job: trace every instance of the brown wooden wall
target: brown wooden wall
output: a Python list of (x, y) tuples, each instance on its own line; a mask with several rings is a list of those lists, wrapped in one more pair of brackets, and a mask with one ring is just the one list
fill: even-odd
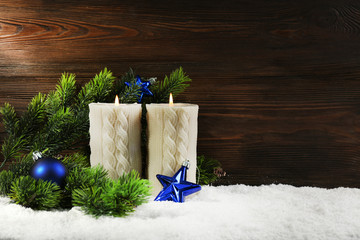
[[(360, 187), (360, 1), (268, 0), (227, 0), (160, 1), (30, 0), (0, 0), (0, 104), (10, 102), (20, 111), (24, 110), (29, 100), (39, 91), (46, 93), (53, 89), (61, 73), (65, 71), (76, 73), (81, 84), (91, 78), (104, 67), (108, 67), (117, 75), (121, 75), (131, 67), (144, 76), (161, 77), (180, 66), (194, 79), (191, 88), (178, 100), (200, 104), (198, 153), (219, 159), (230, 176), (229, 181), (248, 184), (281, 183), (329, 187), (344, 186)], [(0, 141), (4, 138), (4, 126), (0, 125)]]

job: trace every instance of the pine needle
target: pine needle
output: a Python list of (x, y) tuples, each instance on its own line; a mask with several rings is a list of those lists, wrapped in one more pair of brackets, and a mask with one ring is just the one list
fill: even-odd
[(168, 102), (170, 93), (172, 93), (174, 97), (175, 97), (184, 91), (185, 91), (186, 88), (190, 86), (189, 82), (191, 82), (191, 80), (188, 75), (184, 72), (182, 67), (179, 67), (179, 68), (175, 70), (171, 73), (169, 77), (165, 76), (164, 80), (162, 82), (155, 84), (151, 86), (151, 91), (152, 91), (154, 95), (152, 100), (155, 102), (159, 103), (164, 102)]

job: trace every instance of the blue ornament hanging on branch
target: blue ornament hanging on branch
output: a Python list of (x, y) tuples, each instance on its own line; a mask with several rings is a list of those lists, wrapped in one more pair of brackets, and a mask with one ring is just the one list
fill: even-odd
[(35, 163), (30, 170), (30, 176), (37, 180), (41, 179), (45, 181), (50, 181), (56, 184), (62, 188), (65, 186), (65, 180), (68, 172), (65, 166), (60, 160), (53, 158), (48, 157), (42, 158), (42, 156), (40, 152), (34, 152), (33, 154), (33, 158), (35, 162)]
[(125, 82), (125, 84), (129, 87), (138, 86), (140, 87), (139, 91), (140, 97), (138, 99), (138, 103), (141, 103), (142, 99), (144, 95), (153, 96), (153, 93), (148, 89), (150, 86), (152, 82), (152, 80), (148, 81), (144, 81), (140, 78), (139, 74), (138, 76), (137, 74), (135, 83)]
[(201, 186), (197, 184), (186, 181), (186, 174), (189, 167), (189, 162), (188, 160), (183, 163), (182, 167), (177, 171), (173, 177), (166, 176), (157, 174), (158, 181), (159, 180), (163, 187), (163, 190), (159, 193), (155, 199), (155, 201), (166, 201), (183, 202), (185, 201), (185, 197), (193, 193), (197, 192), (201, 190)]

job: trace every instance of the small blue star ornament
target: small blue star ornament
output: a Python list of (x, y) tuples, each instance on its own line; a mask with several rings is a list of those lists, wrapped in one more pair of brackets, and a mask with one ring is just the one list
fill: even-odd
[(155, 201), (166, 201), (183, 202), (185, 201), (185, 197), (193, 193), (197, 192), (201, 190), (201, 186), (190, 182), (186, 181), (186, 173), (189, 166), (189, 161), (185, 161), (180, 169), (176, 172), (174, 176), (172, 177), (156, 174), (158, 179), (163, 186), (163, 190), (159, 193), (155, 199)]
[(62, 162), (57, 159), (48, 157), (42, 158), (41, 153), (37, 152), (33, 152), (33, 158), (35, 162), (35, 163), (30, 170), (30, 176), (37, 180), (40, 179), (47, 181), (50, 181), (56, 184), (62, 188), (65, 186), (65, 180), (68, 172), (65, 166)]
[(152, 81), (142, 81), (139, 75), (137, 75), (136, 78), (136, 82), (133, 84), (132, 84), (129, 82), (125, 82), (125, 83), (128, 87), (132, 87), (132, 86), (136, 85), (141, 87), (139, 91), (140, 95), (140, 99), (139, 97), (138, 102), (141, 103), (144, 94), (145, 95), (153, 96), (153, 94), (148, 88), (151, 84)]

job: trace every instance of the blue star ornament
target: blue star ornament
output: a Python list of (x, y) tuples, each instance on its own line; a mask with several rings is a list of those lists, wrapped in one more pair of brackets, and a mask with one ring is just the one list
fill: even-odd
[(148, 95), (153, 96), (153, 93), (147, 88), (151, 85), (151, 81), (142, 81), (140, 77), (141, 76), (136, 76), (136, 82), (132, 85), (130, 82), (125, 82), (126, 85), (130, 87), (134, 86), (134, 85), (139, 86), (141, 87), (139, 91), (140, 95), (140, 98), (138, 100), (139, 104), (142, 101), (143, 95)]
[(193, 193), (197, 192), (201, 190), (201, 186), (190, 182), (186, 181), (186, 172), (188, 168), (186, 165), (183, 165), (173, 177), (166, 176), (158, 174), (157, 177), (159, 181), (163, 186), (163, 190), (159, 193), (155, 199), (155, 201), (166, 201), (183, 202), (185, 201), (185, 197)]

